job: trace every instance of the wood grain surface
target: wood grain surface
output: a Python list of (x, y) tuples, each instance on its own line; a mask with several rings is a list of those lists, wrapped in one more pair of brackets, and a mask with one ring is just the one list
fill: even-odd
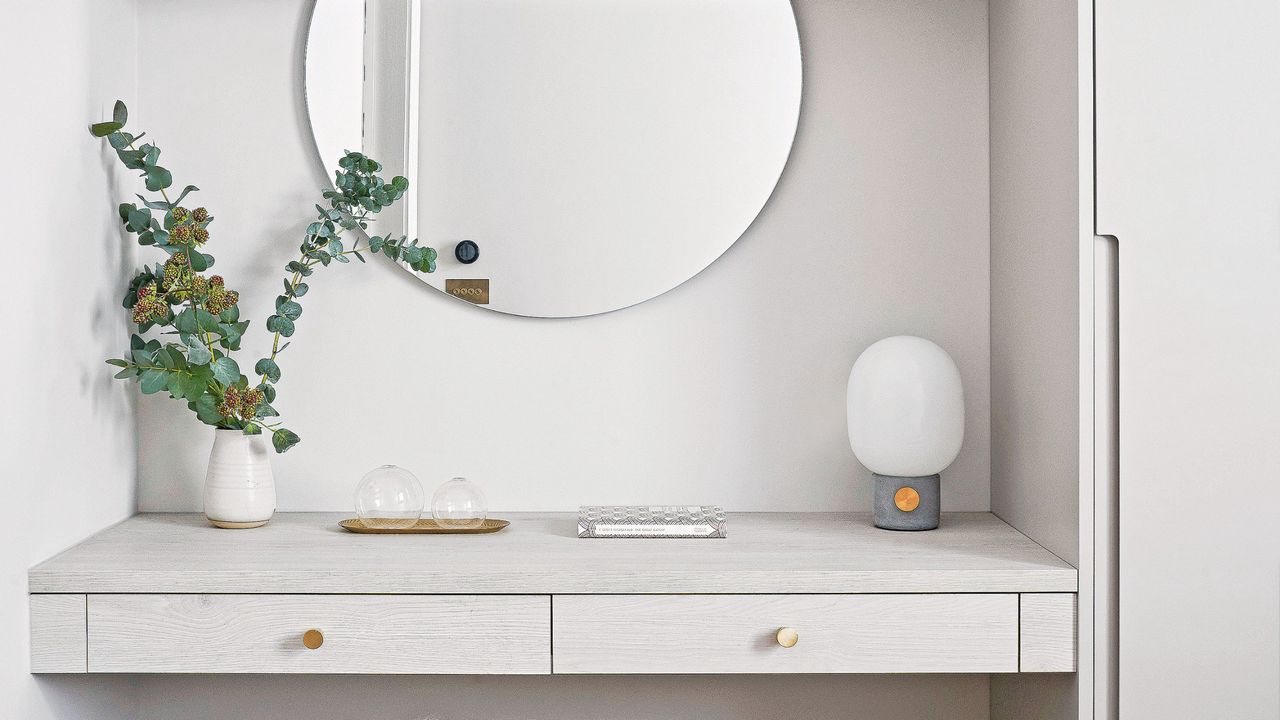
[[(553, 615), (554, 673), (870, 673), (1017, 672), (1018, 663), (1018, 599), (1012, 594), (921, 595), (706, 595), (556, 596)], [(777, 634), (781, 627), (793, 628), (799, 638), (793, 647), (782, 647)]]
[[(197, 673), (542, 674), (550, 673), (550, 599), (537, 596), (518, 596), (232, 595), (106, 595), (91, 595), (88, 605), (88, 671), (93, 672)], [(303, 636), (308, 630), (320, 630), (324, 640), (315, 650), (304, 647)]]
[(875, 529), (868, 514), (798, 513), (730, 513), (728, 539), (638, 539), (584, 540), (577, 538), (573, 513), (504, 513), (511, 527), (491, 535), (363, 535), (349, 533), (336, 526), (343, 513), (278, 513), (266, 527), (247, 531), (218, 530), (197, 514), (141, 514), (108, 529), (29, 571), (31, 592), (94, 593), (312, 593), (464, 594), (655, 593), (1075, 592), (1076, 570), (989, 513), (945, 513), (938, 531), (911, 533)]

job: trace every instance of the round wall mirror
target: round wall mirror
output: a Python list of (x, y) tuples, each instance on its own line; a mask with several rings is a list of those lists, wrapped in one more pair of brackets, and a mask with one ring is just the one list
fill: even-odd
[(344, 149), (359, 150), (383, 163), (385, 176), (405, 175), (412, 185), (403, 203), (381, 213), (373, 233), (416, 236), (439, 252), (437, 271), (418, 277), (454, 297), (500, 312), (537, 317), (585, 316), (625, 308), (662, 294), (694, 276), (723, 254), (749, 226), (768, 200), (786, 164), (796, 129), (801, 97), (801, 57), (795, 20), (789, 0), (316, 0), (307, 43), (305, 91), (315, 142), (331, 178)]

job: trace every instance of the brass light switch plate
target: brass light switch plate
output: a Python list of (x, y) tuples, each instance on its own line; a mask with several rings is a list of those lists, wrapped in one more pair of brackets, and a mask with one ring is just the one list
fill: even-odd
[(475, 304), (484, 305), (489, 303), (489, 279), (445, 279), (445, 290), (449, 294)]

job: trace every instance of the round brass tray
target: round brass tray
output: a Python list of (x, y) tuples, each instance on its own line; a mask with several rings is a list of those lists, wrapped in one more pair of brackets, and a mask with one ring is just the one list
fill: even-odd
[(415, 525), (404, 528), (373, 528), (365, 526), (359, 519), (352, 518), (340, 521), (339, 525), (347, 531), (365, 534), (481, 534), (497, 532), (510, 525), (509, 521), (498, 519), (487, 519), (478, 527), (461, 528), (445, 527), (439, 525), (434, 519), (420, 519)]

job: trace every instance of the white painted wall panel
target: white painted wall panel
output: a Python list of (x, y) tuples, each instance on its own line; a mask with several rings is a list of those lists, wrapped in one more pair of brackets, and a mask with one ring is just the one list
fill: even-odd
[(1280, 371), (1280, 131), (1280, 5), (1270, 0), (1224, 4), (1177, 0), (1112, 0), (1097, 7), (1098, 232), (1119, 238), (1119, 625), (1120, 717), (1188, 717), (1275, 718), (1280, 712), (1280, 525)]
[(75, 676), (31, 676), (30, 613), (26, 574), (29, 567), (132, 513), (135, 503), (133, 390), (113, 380), (103, 360), (127, 346), (128, 318), (119, 303), (136, 254), (120, 232), (116, 207), (124, 196), (125, 173), (103, 142), (90, 138), (86, 125), (109, 116), (114, 98), (136, 96), (136, 3), (131, 0), (51, 0), (51, 2), (5, 2), (0, 59), (7, 171), (0, 177), (0, 210), (7, 219), (4, 234), (5, 306), (0, 372), (6, 383), (0, 438), (0, 507), (7, 509), (0, 540), (0, 716), (28, 720), (78, 719), (111, 720), (137, 717), (135, 684)]

